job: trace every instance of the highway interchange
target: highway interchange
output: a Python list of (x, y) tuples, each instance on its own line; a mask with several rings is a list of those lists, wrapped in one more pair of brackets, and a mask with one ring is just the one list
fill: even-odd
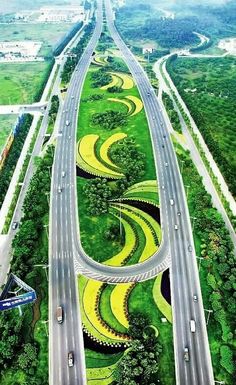
[[(58, 136), (52, 175), (50, 214), (50, 256), (49, 265), (50, 315), (49, 319), (50, 385), (86, 384), (83, 339), (74, 265), (77, 271), (90, 277), (109, 282), (141, 281), (152, 277), (170, 266), (175, 357), (176, 381), (177, 385), (213, 385), (214, 382), (198, 273), (189, 215), (182, 182), (175, 154), (158, 101), (147, 77), (140, 65), (119, 36), (113, 22), (113, 15), (110, 5), (110, 1), (106, 0), (105, 4), (108, 27), (115, 42), (122, 53), (137, 85), (145, 107), (151, 134), (159, 185), (164, 187), (159, 189), (161, 205), (161, 223), (163, 234), (163, 242), (158, 253), (146, 262), (127, 268), (114, 268), (98, 264), (86, 255), (81, 246), (79, 235), (79, 221), (78, 217), (75, 158), (76, 150), (76, 136), (78, 113), (77, 109), (85, 76), (102, 29), (102, 13), (101, 2), (98, 2), (97, 21), (94, 33), (71, 79), (60, 120), (61, 136)], [(55, 313), (58, 306), (64, 306), (64, 324), (57, 324)], [(74, 351), (75, 364), (72, 368), (68, 367), (67, 356), (69, 351)], [(190, 319), (196, 320), (196, 333), (190, 331)], [(189, 350), (190, 362), (184, 361), (184, 350), (187, 346)], [(198, 302), (193, 301), (194, 294), (198, 296)], [(170, 199), (174, 199), (174, 204), (170, 205)], [(66, 119), (71, 123), (66, 126)]]

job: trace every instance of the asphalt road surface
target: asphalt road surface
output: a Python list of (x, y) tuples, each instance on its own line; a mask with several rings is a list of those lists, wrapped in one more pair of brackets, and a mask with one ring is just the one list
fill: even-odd
[[(96, 263), (85, 254), (80, 244), (77, 205), (76, 172), (75, 165), (77, 116), (77, 108), (85, 75), (91, 60), (91, 56), (101, 32), (102, 16), (100, 7), (95, 31), (72, 77), (65, 101), (60, 127), (62, 132), (57, 141), (52, 180), (50, 216), (50, 378), (50, 384), (86, 384), (82, 333), (74, 270), (74, 258), (77, 270), (91, 277), (110, 282), (122, 282), (148, 279), (167, 267), (171, 258), (171, 284), (173, 311), (175, 357), (177, 385), (213, 385), (213, 376), (198, 275), (196, 259), (194, 251), (191, 227), (185, 196), (176, 158), (156, 96), (142, 68), (120, 38), (113, 24), (109, 0), (105, 1), (108, 25), (113, 38), (123, 54), (138, 87), (145, 106), (151, 134), (159, 183), (160, 187), (161, 212), (163, 240), (160, 250), (154, 257), (142, 264), (125, 268), (114, 268)], [(57, 324), (55, 315), (56, 307), (63, 305), (65, 317), (62, 325)], [(67, 353), (72, 350), (75, 355), (75, 364), (73, 368), (68, 368)], [(196, 333), (190, 333), (190, 319), (196, 320)], [(189, 348), (190, 362), (184, 361), (184, 347)], [(198, 297), (198, 302), (192, 301), (195, 293)], [(170, 205), (170, 199), (174, 199), (174, 204)], [(70, 125), (65, 125), (67, 119)], [(189, 251), (190, 244), (193, 251)]]

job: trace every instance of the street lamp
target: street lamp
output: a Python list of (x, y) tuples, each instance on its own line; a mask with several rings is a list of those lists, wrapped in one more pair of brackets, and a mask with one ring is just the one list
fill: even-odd
[(49, 225), (47, 224), (42, 226), (46, 229), (47, 238), (49, 239), (48, 228)]
[(48, 277), (47, 268), (50, 266), (47, 264), (36, 264), (32, 266), (37, 267), (42, 267), (44, 269), (47, 281), (48, 281)]
[(188, 185), (184, 185), (184, 186), (187, 190), (186, 195), (188, 200), (188, 194), (190, 186)]
[(191, 220), (192, 218), (193, 220), (192, 233), (194, 230), (195, 220), (198, 218), (190, 216)]
[[(208, 312), (207, 320), (206, 325), (208, 325), (211, 312), (212, 314), (213, 312), (213, 310), (209, 309), (203, 309), (207, 312)], [(216, 380), (215, 382), (217, 382)], [(220, 383), (222, 383), (221, 381)]]
[(47, 337), (49, 336), (47, 327), (46, 324), (50, 321), (46, 320), (48, 321), (41, 321), (42, 324), (43, 322), (45, 329), (45, 330)]
[[(183, 170), (183, 166), (185, 162), (184, 160), (180, 160), (181, 164), (181, 171), (180, 169), (181, 173), (182, 175)], [(189, 186), (188, 185), (188, 187), (189, 187)]]
[(201, 263), (202, 259), (204, 259), (204, 257), (200, 257), (196, 256), (197, 259), (199, 259), (199, 271), (200, 273)]
[(214, 383), (220, 384), (224, 385), (222, 384), (225, 384), (225, 381), (218, 381), (214, 380)]

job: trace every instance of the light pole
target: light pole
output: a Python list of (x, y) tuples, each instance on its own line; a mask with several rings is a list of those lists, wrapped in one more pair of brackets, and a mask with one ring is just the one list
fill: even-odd
[(201, 263), (202, 259), (204, 259), (204, 257), (200, 257), (196, 256), (197, 259), (199, 259), (199, 271), (200, 273)]
[(49, 336), (47, 327), (46, 324), (50, 321), (46, 320), (48, 321), (41, 321), (42, 324), (43, 322), (45, 329), (45, 330), (47, 337)]
[(184, 186), (187, 190), (186, 194), (187, 198), (188, 201), (188, 194), (190, 186), (188, 185), (184, 185)]
[(48, 277), (47, 268), (50, 266), (47, 264), (36, 264), (32, 266), (37, 267), (42, 267), (44, 269), (47, 281), (48, 281)]
[(50, 201), (48, 196), (51, 194), (49, 192), (45, 192), (46, 197), (47, 195), (48, 206), (50, 206)]
[(43, 226), (46, 230), (47, 237), (49, 240), (48, 227), (49, 225), (47, 224)]
[(191, 220), (192, 218), (193, 220), (192, 233), (194, 230), (195, 220), (198, 218), (190, 216)]
[(214, 380), (214, 383), (220, 384), (224, 385), (222, 384), (225, 384), (225, 381), (218, 381)]
[(208, 325), (211, 312), (212, 314), (213, 312), (213, 310), (209, 309), (203, 309), (207, 312), (208, 312), (207, 318), (206, 325)]
[[(180, 160), (181, 164), (181, 175), (183, 171), (183, 166), (185, 162), (184, 160)], [(188, 185), (188, 187), (189, 187), (189, 186)]]
[(120, 243), (122, 240), (122, 225), (121, 218), (122, 220), (121, 211), (121, 200), (119, 197), (120, 208), (119, 217), (119, 221), (120, 235)]

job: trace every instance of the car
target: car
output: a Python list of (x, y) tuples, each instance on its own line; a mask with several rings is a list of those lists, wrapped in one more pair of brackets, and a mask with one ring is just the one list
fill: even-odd
[(147, 95), (150, 96), (150, 92), (147, 92)]
[(165, 164), (166, 168), (168, 165), (168, 163), (166, 161)]
[(162, 148), (164, 148), (164, 144), (162, 144)]
[(191, 252), (192, 252), (192, 246), (190, 244), (188, 247), (188, 251)]
[(162, 185), (162, 189), (166, 188), (164, 187), (166, 186)]
[(70, 351), (68, 354), (68, 365), (69, 367), (73, 367), (74, 365), (74, 355), (73, 351)]
[(193, 296), (193, 300), (194, 302), (198, 302), (198, 297), (195, 293)]
[(180, 210), (179, 212), (178, 210), (177, 215), (180, 216), (181, 214)]
[(173, 206), (174, 204), (174, 199), (171, 198), (170, 201), (170, 205)]
[(70, 121), (68, 120), (66, 120), (66, 126), (69, 126), (70, 125)]
[(166, 137), (166, 135), (163, 135), (164, 140)]
[(77, 111), (77, 107), (75, 107), (75, 111)]
[(64, 178), (66, 174), (65, 171), (62, 171), (62, 177)]
[(72, 94), (71, 99), (74, 99), (74, 96)]
[(18, 222), (14, 221), (12, 224), (12, 230), (16, 230), (16, 229), (18, 226)]
[(178, 226), (179, 225), (175, 224), (174, 229), (177, 230), (178, 230)]
[(71, 136), (67, 137), (70, 139), (71, 139)]
[(58, 189), (58, 193), (61, 193), (62, 192), (62, 188), (59, 184)]
[(184, 350), (184, 360), (188, 362), (190, 360), (189, 355), (189, 351), (188, 347), (185, 347)]
[(153, 120), (155, 120), (155, 116), (153, 116)]

